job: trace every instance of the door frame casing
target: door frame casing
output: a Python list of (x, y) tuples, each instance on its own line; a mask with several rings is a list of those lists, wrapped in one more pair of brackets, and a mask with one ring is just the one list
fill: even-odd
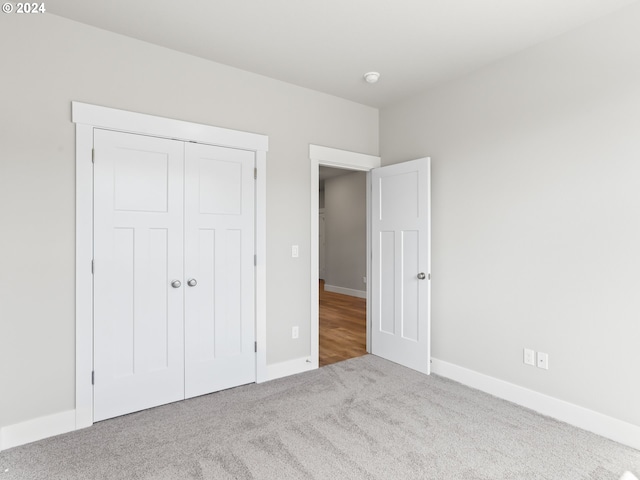
[[(311, 167), (311, 230), (310, 257), (311, 270), (310, 279), (311, 318), (310, 339), (311, 344), (310, 348), (312, 368), (319, 368), (319, 294), (318, 290), (319, 268), (319, 194), (319, 167), (324, 166), (349, 170), (366, 172), (367, 176), (366, 183), (366, 232), (366, 247), (367, 281), (370, 277), (371, 259), (371, 236), (370, 225), (371, 203), (371, 178), (370, 171), (381, 166), (381, 157), (310, 144), (309, 149), (309, 155)], [(367, 352), (371, 351), (370, 330), (370, 281), (366, 283), (366, 311), (367, 325), (366, 348)]]
[[(319, 226), (320, 226), (321, 220), (319, 219), (324, 218), (325, 212), (323, 207), (319, 207), (318, 212), (319, 212), (318, 217)], [(320, 263), (320, 253), (322, 250), (320, 243), (318, 247), (319, 253), (319, 257), (318, 255), (319, 263), (319, 278), (321, 278), (322, 270)], [(318, 238), (320, 234), (320, 227), (319, 229), (319, 233)]]
[(76, 127), (76, 286), (76, 390), (75, 429), (84, 428), (93, 425), (93, 275), (92, 270), (93, 246), (93, 133), (95, 128), (103, 129), (246, 150), (255, 152), (257, 178), (255, 185), (255, 252), (256, 256), (255, 285), (255, 311), (257, 352), (256, 357), (256, 383), (267, 381), (266, 362), (266, 157), (268, 149), (268, 136), (110, 108), (77, 102), (71, 102), (72, 120)]

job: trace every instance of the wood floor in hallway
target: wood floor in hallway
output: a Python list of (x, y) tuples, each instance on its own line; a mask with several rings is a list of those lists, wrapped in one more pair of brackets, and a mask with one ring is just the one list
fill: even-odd
[(320, 280), (319, 291), (319, 301), (320, 305), (319, 314), (319, 366), (324, 366), (366, 354), (366, 299), (324, 291), (324, 281)]

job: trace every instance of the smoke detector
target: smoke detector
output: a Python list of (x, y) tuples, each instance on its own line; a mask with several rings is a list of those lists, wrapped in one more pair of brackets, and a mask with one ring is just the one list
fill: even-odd
[(378, 82), (380, 75), (380, 73), (376, 72), (369, 72), (364, 74), (364, 78), (367, 83), (369, 83), (373, 84)]

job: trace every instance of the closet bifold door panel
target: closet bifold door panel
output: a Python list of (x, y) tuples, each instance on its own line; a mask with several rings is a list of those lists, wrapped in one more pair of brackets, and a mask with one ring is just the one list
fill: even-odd
[(185, 277), (187, 284), (185, 288), (185, 394), (187, 398), (255, 381), (254, 260), (254, 174), (255, 152), (199, 144), (187, 143), (185, 147)]
[(172, 283), (183, 279), (183, 143), (169, 140), (100, 130), (95, 130), (94, 197), (94, 421), (101, 420), (171, 402), (184, 398), (183, 288), (173, 288)]
[(94, 422), (255, 381), (254, 231), (255, 219), (254, 152), (96, 129), (94, 133)]

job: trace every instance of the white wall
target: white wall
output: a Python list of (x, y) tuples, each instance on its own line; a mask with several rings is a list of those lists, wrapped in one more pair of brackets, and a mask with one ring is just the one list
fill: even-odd
[(362, 278), (366, 275), (366, 172), (354, 172), (326, 179), (324, 193), (325, 207), (325, 265), (326, 273), (325, 277), (326, 285), (354, 290), (365, 293), (367, 287)]
[[(0, 427), (74, 408), (74, 221), (74, 127), (70, 120), (70, 104), (72, 100), (269, 135), (270, 147), (267, 162), (267, 334), (268, 364), (272, 364), (310, 355), (309, 247), (310, 201), (308, 144), (312, 143), (372, 154), (378, 154), (378, 110), (231, 68), (46, 14), (29, 16), (12, 15), (2, 18), (0, 60), (2, 65), (0, 127), (0, 299)], [(300, 259), (290, 258), (290, 245), (300, 244)], [(290, 340), (292, 325), (300, 325), (300, 340)]]
[[(432, 332), (434, 357), (556, 397), (640, 426), (640, 200), (640, 3), (613, 15), (500, 62), (478, 72), (381, 111), (381, 153), (384, 165), (427, 155), (432, 156), (433, 230)], [(549, 353), (549, 371), (522, 364), (523, 346)]]

